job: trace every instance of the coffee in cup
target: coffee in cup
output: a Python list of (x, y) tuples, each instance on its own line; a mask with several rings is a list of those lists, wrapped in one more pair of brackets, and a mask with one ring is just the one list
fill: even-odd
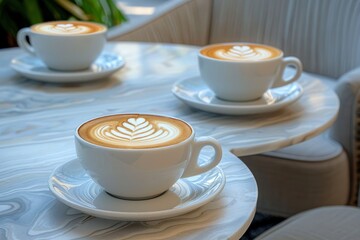
[[(300, 76), (302, 72), (302, 65), (299, 59), (292, 57), (283, 57), (283, 51), (271, 46), (251, 43), (223, 43), (206, 46), (199, 51), (198, 57), (200, 73), (202, 78), (218, 98), (230, 101), (249, 101), (259, 99), (269, 88), (283, 86), (297, 80)], [(286, 79), (283, 78), (283, 73), (287, 65), (292, 65), (296, 67), (296, 71), (294, 75)]]
[[(145, 114), (117, 114), (96, 118), (88, 121), (79, 126), (75, 133), (75, 139), (77, 155), (82, 165), (95, 182), (104, 188), (106, 192), (117, 197), (127, 199), (146, 199), (155, 197), (165, 192), (180, 178), (200, 174), (213, 168), (219, 163), (222, 153), (221, 146), (215, 139), (208, 137), (195, 138), (195, 131), (189, 124), (182, 120), (168, 116)], [(206, 146), (211, 146), (215, 151), (214, 156), (204, 164), (199, 165), (198, 160), (201, 149)]]
[[(19, 46), (27, 52), (40, 58), (50, 69), (62, 71), (71, 71), (87, 69), (96, 59), (102, 51), (106, 41), (106, 35), (107, 27), (97, 23), (77, 21), (52, 21), (33, 25), (29, 28), (24, 28), (19, 31), (17, 35), (17, 41)], [(30, 42), (26, 41), (28, 36)]]
[(64, 21), (58, 21), (54, 22), (47, 22), (34, 25), (30, 29), (36, 33), (42, 34), (63, 35), (80, 35), (91, 34), (99, 32), (102, 32), (106, 30), (106, 27), (102, 25), (89, 22)]
[(203, 48), (200, 52), (202, 55), (219, 60), (238, 61), (253, 61), (266, 60), (276, 58), (282, 55), (281, 51), (275, 48), (268, 46), (263, 45), (247, 44), (231, 44), (227, 45), (215, 45)]
[(78, 130), (80, 137), (89, 142), (100, 146), (117, 148), (132, 149), (147, 149), (159, 147), (165, 147), (179, 143), (190, 137), (192, 133), (191, 127), (187, 124), (176, 119), (162, 117), (158, 116), (146, 115), (140, 116), (136, 114), (125, 114), (123, 115), (116, 115), (98, 118), (88, 122), (80, 127)]

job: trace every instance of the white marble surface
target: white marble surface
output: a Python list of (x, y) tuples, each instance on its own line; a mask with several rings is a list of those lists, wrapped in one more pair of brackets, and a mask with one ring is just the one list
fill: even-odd
[[(246, 166), (228, 151), (240, 156), (273, 150), (299, 142), (314, 136), (326, 129), (335, 119), (339, 105), (336, 95), (319, 81), (304, 74), (301, 80), (305, 92), (298, 102), (278, 112), (263, 115), (245, 116), (226, 116), (208, 113), (192, 109), (177, 99), (171, 92), (172, 84), (177, 80), (197, 75), (196, 48), (184, 46), (128, 43), (120, 43), (107, 45), (107, 51), (122, 54), (127, 65), (109, 79), (86, 83), (63, 84), (45, 83), (26, 79), (16, 74), (9, 66), (10, 59), (22, 53), (19, 49), (0, 50), (0, 239), (71, 239), (83, 237), (92, 239), (237, 239), (243, 234), (251, 220), (256, 207), (257, 191), (255, 180)], [(75, 157), (73, 138), (74, 129), (82, 122), (96, 116), (122, 112), (140, 112), (164, 114), (181, 118), (193, 125), (198, 135), (211, 135), (221, 142), (225, 151), (221, 166), (226, 174), (227, 182), (223, 191), (214, 201), (193, 212), (170, 219), (147, 222), (126, 222), (107, 220), (91, 217), (70, 208), (56, 200), (48, 189), (47, 180), (53, 169), (59, 165)]]

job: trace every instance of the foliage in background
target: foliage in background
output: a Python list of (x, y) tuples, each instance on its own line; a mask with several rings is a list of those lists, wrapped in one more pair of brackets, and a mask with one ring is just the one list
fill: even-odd
[(120, 24), (126, 20), (124, 14), (120, 11), (112, 0), (0, 0), (0, 48), (16, 46), (16, 35), (19, 29), (41, 22), (57, 20), (74, 20), (91, 21), (105, 24), (109, 27)]

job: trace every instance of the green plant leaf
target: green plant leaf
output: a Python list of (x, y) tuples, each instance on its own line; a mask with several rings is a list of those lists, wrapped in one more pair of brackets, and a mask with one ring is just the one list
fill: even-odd
[(90, 18), (91, 21), (102, 23), (108, 26), (111, 26), (119, 24), (127, 19), (125, 17), (120, 11), (115, 4), (113, 0), (74, 0), (75, 3), (85, 11)]
[(2, 0), (0, 3), (0, 7), (1, 9), (5, 9), (13, 11), (21, 11), (19, 10), (23, 8), (23, 7), (19, 1)]
[(103, 8), (101, 5), (100, 1), (96, 0), (87, 0), (89, 1), (84, 1), (84, 5), (83, 6), (85, 11), (91, 16), (91, 20), (98, 22), (103, 23), (107, 25), (107, 22), (105, 18), (104, 19)]
[(0, 21), (1, 23), (5, 22), (7, 24), (1, 24), (1, 28), (5, 29), (5, 31), (9, 33), (11, 35), (15, 37), (19, 28), (16, 23), (15, 21), (7, 21), (4, 19), (9, 19), (10, 17), (7, 12), (4, 12), (4, 13), (0, 15)]
[(127, 21), (127, 18), (125, 16), (118, 8), (115, 4), (113, 0), (107, 0), (107, 4), (109, 5), (111, 12), (112, 25), (111, 26), (117, 25), (125, 21)]
[(44, 9), (46, 9), (46, 13), (44, 13), (46, 21), (47, 20), (60, 20), (68, 18), (69, 14), (63, 10), (63, 8), (59, 6), (58, 5), (56, 2), (52, 1), (43, 1), (44, 5)]
[[(42, 13), (38, 0), (26, 0), (22, 2), (24, 2), (24, 5), (28, 20), (29, 20), (30, 24), (33, 24), (43, 22), (43, 17)], [(16, 1), (17, 0), (13, 1), (16, 2)]]
[(84, 21), (88, 21), (89, 20), (89, 16), (87, 16), (85, 12), (78, 6), (70, 1), (66, 0), (55, 0), (56, 2), (71, 14), (75, 17), (79, 19)]

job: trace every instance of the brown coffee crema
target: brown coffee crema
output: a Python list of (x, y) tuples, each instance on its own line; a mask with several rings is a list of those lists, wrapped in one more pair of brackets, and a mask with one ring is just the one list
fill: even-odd
[(39, 24), (34, 25), (31, 27), (32, 31), (43, 34), (58, 35), (77, 35), (90, 34), (98, 32), (106, 31), (106, 27), (99, 24), (91, 23), (92, 22), (70, 21), (54, 21), (52, 22), (47, 22)]
[(85, 123), (79, 127), (78, 132), (79, 136), (90, 143), (106, 147), (132, 149), (144, 149), (162, 147), (173, 145), (181, 142), (189, 138), (192, 133), (192, 128), (186, 123), (180, 120), (168, 117), (162, 116), (142, 114), (117, 114), (119, 115), (106, 116), (91, 120)]
[(220, 44), (212, 45), (203, 48), (200, 52), (203, 55), (212, 58), (220, 60), (241, 61), (253, 61), (266, 60), (278, 57), (278, 56), (283, 55), (281, 51), (273, 47), (262, 45), (254, 44), (241, 43), (237, 44)]

